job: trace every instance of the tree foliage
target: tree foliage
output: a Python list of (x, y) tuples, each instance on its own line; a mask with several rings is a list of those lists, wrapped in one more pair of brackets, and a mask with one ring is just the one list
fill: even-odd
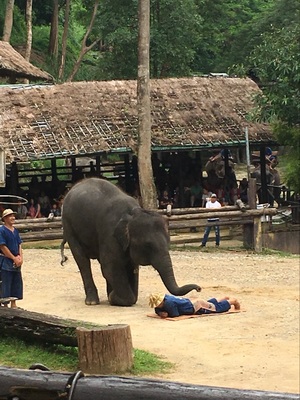
[(266, 120), (272, 123), (279, 142), (288, 147), (288, 157), (286, 157), (286, 182), (293, 188), (300, 192), (300, 163), (299, 159), (300, 153), (300, 63), (299, 54), (300, 32), (299, 25), (296, 23), (289, 28), (286, 27), (263, 35), (263, 40), (261, 45), (256, 48), (250, 58), (250, 61), (253, 66), (256, 75), (260, 80), (262, 87), (262, 94), (256, 97), (257, 104), (256, 115), (260, 120)]

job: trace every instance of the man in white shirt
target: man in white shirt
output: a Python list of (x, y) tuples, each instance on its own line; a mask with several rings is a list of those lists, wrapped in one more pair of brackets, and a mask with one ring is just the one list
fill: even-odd
[[(216, 242), (216, 246), (218, 247), (220, 243), (220, 230), (219, 225), (215, 224), (217, 225), (211, 225), (206, 227), (205, 229), (204, 236), (202, 240), (201, 247), (205, 247), (212, 227), (214, 227), (215, 231)], [(214, 209), (221, 208), (221, 205), (217, 199), (217, 195), (213, 193), (206, 203), (206, 208)], [(219, 221), (219, 218), (210, 218), (209, 217), (208, 222), (215, 222)]]

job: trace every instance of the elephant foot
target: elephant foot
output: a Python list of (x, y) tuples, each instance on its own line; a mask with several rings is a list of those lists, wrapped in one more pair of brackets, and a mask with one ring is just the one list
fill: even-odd
[(108, 299), (110, 304), (116, 306), (131, 306), (135, 304), (137, 300), (137, 298), (132, 298), (134, 297), (130, 296), (127, 298), (126, 299), (118, 297), (113, 291), (109, 294)]
[(99, 298), (94, 300), (93, 300), (86, 298), (85, 300), (85, 304), (88, 305), (96, 305), (100, 304), (100, 302)]

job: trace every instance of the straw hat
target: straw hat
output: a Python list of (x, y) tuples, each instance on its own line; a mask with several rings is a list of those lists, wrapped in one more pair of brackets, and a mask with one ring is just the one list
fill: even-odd
[(13, 214), (18, 214), (11, 209), (5, 209), (2, 214), (2, 222), (6, 216)]
[(149, 306), (152, 308), (157, 307), (164, 299), (164, 295), (162, 294), (151, 294), (149, 297)]

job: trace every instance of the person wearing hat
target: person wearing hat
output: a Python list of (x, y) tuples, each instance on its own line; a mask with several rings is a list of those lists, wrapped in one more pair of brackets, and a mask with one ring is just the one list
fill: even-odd
[[(216, 243), (217, 248), (220, 244), (220, 229), (218, 224), (217, 223), (219, 220), (219, 218), (208, 218), (207, 222), (217, 222), (215, 223), (217, 224), (213, 225), (206, 226), (204, 234), (201, 245), (201, 247), (205, 247), (212, 227), (214, 227), (215, 231)], [(206, 203), (206, 208), (213, 209), (221, 208), (221, 205), (217, 199), (217, 194), (213, 193)]]
[(149, 306), (154, 309), (156, 314), (162, 318), (173, 317), (177, 317), (181, 315), (207, 314), (214, 313), (221, 313), (229, 311), (232, 305), (236, 310), (240, 310), (240, 304), (236, 298), (231, 298), (227, 296), (218, 299), (216, 298), (211, 298), (208, 300), (198, 299), (193, 302), (188, 298), (184, 298), (171, 295), (167, 294), (164, 295), (160, 294), (151, 294), (149, 298)]
[(2, 218), (3, 224), (0, 228), (0, 253), (1, 251), (0, 259), (1, 267), (2, 289), (1, 297), (7, 299), (12, 298), (2, 304), (7, 307), (10, 301), (11, 308), (17, 308), (16, 303), (17, 299), (21, 300), (23, 297), (23, 284), (21, 272), (21, 268), (23, 261), (23, 257), (21, 244), (22, 242), (18, 230), (14, 226), (16, 212), (10, 209), (5, 209), (2, 214)]

